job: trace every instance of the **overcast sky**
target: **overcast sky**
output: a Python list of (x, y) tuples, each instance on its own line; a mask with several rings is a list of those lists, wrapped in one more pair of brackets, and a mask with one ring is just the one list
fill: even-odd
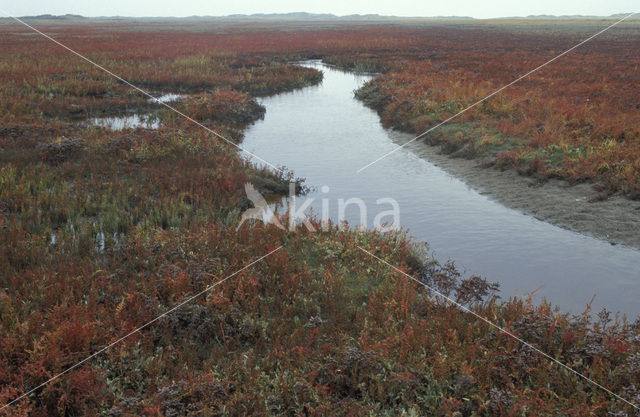
[(457, 0), (452, 1), (418, 0), (335, 0), (313, 1), (289, 0), (235, 0), (231, 1), (163, 0), (97, 0), (38, 0), (16, 1), (0, 0), (0, 9), (15, 16), (46, 14), (78, 14), (86, 16), (179, 16), (204, 15), (219, 16), (231, 14), (281, 13), (302, 11), (316, 13), (330, 13), (338, 15), (375, 13), (385, 15), (408, 16), (439, 16), (446, 15), (469, 16), (481, 18), (546, 14), (559, 15), (609, 15), (617, 13), (632, 12), (640, 8), (640, 2), (636, 0), (546, 0), (523, 1), (517, 0)]

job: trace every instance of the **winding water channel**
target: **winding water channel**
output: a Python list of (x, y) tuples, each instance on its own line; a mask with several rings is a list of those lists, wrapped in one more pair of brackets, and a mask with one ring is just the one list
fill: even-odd
[[(640, 251), (622, 246), (613, 246), (606, 242), (559, 228), (504, 206), (479, 193), (426, 160), (405, 149), (398, 151), (358, 174), (357, 169), (395, 148), (401, 134), (383, 129), (376, 113), (353, 98), (353, 92), (371, 77), (340, 71), (316, 62), (304, 64), (324, 71), (323, 84), (259, 100), (267, 109), (265, 118), (248, 128), (242, 146), (268, 161), (291, 169), (308, 184), (317, 188), (306, 197), (315, 199), (311, 206), (314, 213), (321, 213), (323, 199), (327, 200), (332, 220), (338, 219), (338, 199), (360, 198), (366, 203), (368, 211), (367, 225), (371, 226), (375, 215), (390, 208), (389, 204), (376, 204), (377, 199), (388, 197), (395, 199), (400, 206), (400, 225), (418, 240), (428, 242), (434, 257), (442, 262), (452, 258), (466, 274), (478, 274), (500, 283), (502, 298), (524, 294), (537, 289), (536, 299), (545, 298), (565, 311), (580, 313), (595, 294), (593, 306), (596, 311), (603, 307), (629, 315), (633, 320), (640, 312)], [(360, 219), (357, 207), (349, 206), (347, 218), (351, 224), (358, 224)]]

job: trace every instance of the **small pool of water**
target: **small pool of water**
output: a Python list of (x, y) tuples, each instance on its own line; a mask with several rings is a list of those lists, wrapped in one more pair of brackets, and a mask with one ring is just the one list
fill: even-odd
[[(595, 294), (594, 309), (606, 308), (636, 317), (640, 312), (640, 251), (622, 246), (613, 246), (606, 242), (557, 227), (510, 209), (484, 196), (408, 149), (402, 149), (358, 174), (357, 169), (396, 148), (396, 143), (412, 139), (408, 134), (404, 140), (397, 139), (399, 134), (382, 128), (378, 115), (355, 99), (352, 92), (372, 77), (343, 72), (314, 61), (306, 65), (322, 70), (325, 76), (321, 85), (260, 99), (267, 110), (264, 120), (258, 121), (246, 131), (243, 147), (272, 163), (290, 168), (309, 185), (318, 187), (307, 197), (316, 199), (311, 206), (314, 213), (322, 213), (322, 199), (328, 200), (330, 217), (338, 219), (337, 199), (360, 198), (367, 204), (369, 227), (378, 208), (386, 211), (390, 206), (376, 204), (377, 199), (388, 197), (395, 199), (400, 205), (400, 225), (407, 228), (416, 239), (428, 242), (436, 258), (443, 262), (451, 258), (468, 274), (478, 274), (500, 283), (503, 299), (537, 290), (536, 299), (544, 297), (564, 310), (580, 313)], [(347, 218), (352, 225), (360, 223), (359, 212), (347, 210)]]
[[(160, 127), (160, 122), (154, 113), (132, 113), (127, 115), (91, 118), (87, 121), (89, 125), (97, 126), (115, 130), (133, 129), (137, 128), (156, 129)], [(187, 96), (184, 94), (170, 93), (158, 96), (153, 99), (149, 97), (148, 102), (155, 102), (168, 103), (177, 101)]]
[(96, 118), (92, 118), (87, 121), (90, 125), (102, 127), (114, 130), (118, 130), (138, 128), (156, 129), (161, 125), (158, 119), (152, 115), (138, 114), (131, 114), (124, 116), (119, 116)]
[(161, 95), (154, 98), (149, 98), (150, 103), (151, 102), (158, 102), (165, 103), (174, 102), (182, 99), (188, 96), (186, 94), (168, 93), (167, 94)]

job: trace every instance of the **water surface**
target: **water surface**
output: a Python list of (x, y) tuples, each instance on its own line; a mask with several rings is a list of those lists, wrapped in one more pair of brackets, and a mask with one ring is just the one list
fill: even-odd
[[(152, 112), (150, 113), (135, 113), (117, 116), (101, 117), (90, 118), (87, 123), (90, 125), (97, 126), (115, 130), (133, 129), (137, 128), (156, 129), (160, 126), (160, 121), (156, 115)], [(183, 98), (187, 96), (183, 94), (168, 93), (166, 94), (160, 95), (155, 98), (149, 98), (148, 101), (150, 102), (169, 103), (181, 100)]]
[(138, 113), (121, 116), (116, 116), (92, 118), (87, 121), (90, 125), (102, 127), (114, 130), (119, 130), (140, 128), (157, 129), (161, 123), (153, 114), (136, 114)]
[[(376, 205), (376, 200), (387, 197), (396, 199), (400, 206), (400, 222), (416, 239), (428, 242), (434, 256), (442, 262), (451, 259), (468, 274), (478, 274), (501, 284), (502, 296), (522, 295), (539, 288), (537, 298), (544, 297), (566, 311), (582, 312), (593, 296), (597, 295), (593, 305), (596, 310), (604, 306), (610, 310), (623, 312), (635, 318), (640, 312), (640, 251), (622, 246), (613, 246), (604, 241), (559, 228), (503, 206), (472, 189), (464, 183), (406, 149), (398, 151), (358, 174), (356, 170), (395, 148), (399, 132), (389, 132), (382, 127), (378, 115), (353, 98), (353, 91), (372, 77), (346, 73), (315, 62), (306, 65), (323, 70), (325, 76), (322, 84), (260, 100), (267, 110), (264, 120), (258, 121), (246, 131), (243, 147), (272, 163), (290, 168), (310, 185), (318, 187), (308, 197), (316, 199), (312, 205), (314, 213), (322, 212), (322, 198), (328, 201), (331, 217), (335, 220), (338, 216), (337, 199), (357, 197), (365, 201), (369, 210), (367, 225), (371, 226), (376, 211), (389, 210), (389, 205)], [(360, 220), (356, 208), (352, 207), (346, 211), (351, 224), (358, 224)], [(329, 192), (323, 192), (322, 185), (329, 186)]]

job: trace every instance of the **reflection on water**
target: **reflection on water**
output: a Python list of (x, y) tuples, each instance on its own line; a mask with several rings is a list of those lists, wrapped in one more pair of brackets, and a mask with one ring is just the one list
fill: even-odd
[[(582, 312), (595, 293), (594, 309), (603, 307), (635, 316), (640, 312), (640, 251), (622, 246), (612, 246), (606, 242), (559, 228), (503, 206), (471, 189), (464, 183), (406, 149), (398, 151), (358, 174), (357, 169), (395, 148), (395, 143), (409, 140), (412, 136), (387, 131), (381, 126), (378, 115), (353, 98), (353, 91), (370, 78), (329, 68), (318, 63), (307, 64), (324, 71), (325, 77), (321, 85), (261, 99), (267, 110), (264, 120), (256, 122), (246, 133), (242, 147), (275, 164), (287, 166), (317, 189), (308, 196), (316, 199), (311, 206), (314, 213), (322, 212), (322, 199), (328, 200), (330, 218), (338, 219), (338, 199), (361, 198), (367, 203), (369, 226), (376, 212), (376, 200), (390, 196), (399, 202), (401, 226), (406, 227), (415, 238), (428, 242), (435, 256), (441, 261), (452, 259), (468, 273), (475, 273), (501, 283), (503, 297), (521, 295), (542, 287), (535, 295), (539, 298), (544, 297), (566, 310)], [(358, 210), (352, 206), (346, 214), (352, 225), (360, 222)], [(321, 190), (324, 184), (329, 187), (328, 193)]]
[[(156, 129), (160, 126), (160, 122), (156, 115), (152, 113), (145, 114), (140, 113), (127, 114), (129, 115), (108, 117), (92, 118), (87, 121), (90, 125), (102, 127), (114, 130), (132, 129), (137, 128)], [(168, 103), (177, 101), (187, 96), (183, 94), (169, 93), (152, 98), (147, 101), (154, 102)]]
[(157, 129), (160, 124), (158, 118), (153, 115), (135, 114), (129, 114), (131, 115), (122, 116), (95, 118), (89, 119), (89, 124), (114, 130), (119, 130), (137, 128)]
[(162, 95), (161, 95), (154, 98), (149, 98), (149, 101), (154, 102), (168, 103), (170, 102), (177, 101), (187, 96), (187, 95), (183, 94), (170, 93)]

